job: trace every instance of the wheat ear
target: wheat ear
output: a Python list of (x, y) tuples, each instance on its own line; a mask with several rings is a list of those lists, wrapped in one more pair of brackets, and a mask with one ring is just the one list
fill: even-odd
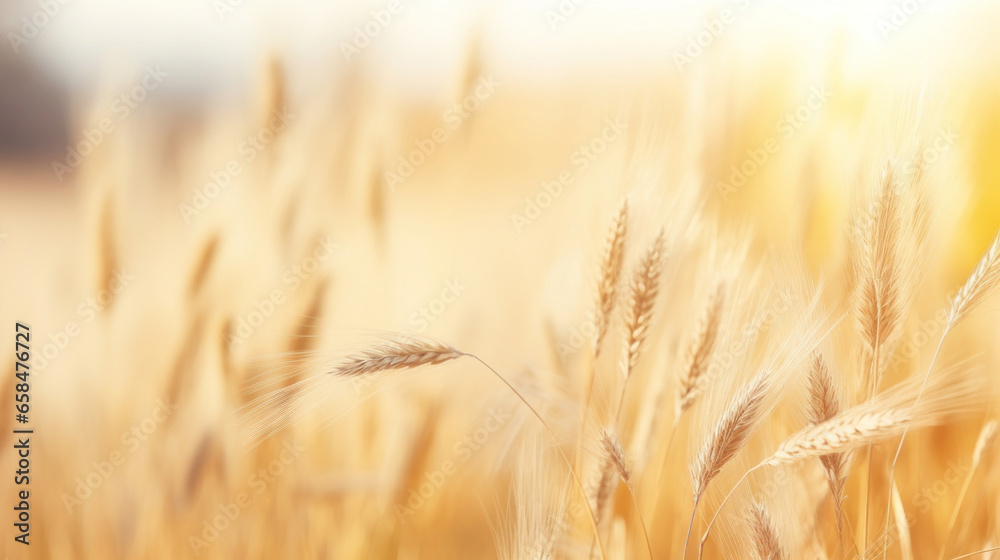
[(685, 355), (685, 360), (681, 372), (675, 409), (675, 425), (681, 416), (694, 402), (702, 387), (704, 376), (708, 369), (712, 351), (718, 335), (724, 298), (724, 287), (720, 284), (712, 294), (696, 325), (689, 342)]
[(769, 513), (763, 504), (755, 502), (750, 506), (749, 524), (753, 541), (754, 551), (758, 560), (784, 560), (786, 556)]
[(810, 458), (845, 452), (862, 445), (886, 439), (899, 434), (909, 425), (913, 423), (914, 418), (909, 410), (890, 409), (882, 410), (871, 410), (871, 407), (861, 406), (820, 424), (806, 428), (786, 439), (765, 463), (774, 466)]
[(419, 338), (409, 338), (384, 342), (353, 356), (346, 358), (344, 362), (336, 366), (330, 373), (343, 376), (356, 376), (401, 369), (410, 369), (426, 365), (434, 365), (457, 359), (467, 355), (450, 346), (431, 339)]
[(625, 249), (625, 244), (628, 227), (628, 209), (627, 200), (623, 200), (614, 219), (601, 257), (595, 314), (595, 334), (593, 343), (595, 356), (600, 354), (601, 346), (609, 325), (611, 317), (615, 307), (617, 290), (620, 281)]
[(662, 229), (642, 258), (633, 276), (631, 284), (625, 322), (626, 333), (626, 346), (622, 366), (622, 373), (625, 379), (629, 378), (638, 361), (642, 344), (647, 336), (651, 323), (654, 305), (658, 294), (664, 248), (664, 233)]
[(856, 281), (859, 288), (856, 304), (856, 314), (862, 339), (870, 361), (866, 370), (867, 398), (875, 393), (881, 379), (880, 354), (881, 348), (899, 332), (905, 312), (905, 300), (903, 296), (903, 272), (899, 253), (901, 212), (899, 199), (891, 166), (887, 166), (874, 202), (861, 246), (861, 260), (856, 269), (862, 276)]
[(718, 422), (693, 464), (691, 472), (695, 497), (703, 495), (709, 484), (719, 473), (724, 465), (728, 463), (742, 448), (750, 437), (762, 411), (767, 386), (766, 379), (769, 373), (765, 372), (756, 376), (726, 410)]
[(996, 286), (1000, 275), (1000, 233), (998, 233), (987, 250), (982, 256), (976, 267), (965, 283), (955, 294), (949, 313), (949, 325), (955, 325), (971, 312), (986, 299)]
[(645, 523), (631, 483), (631, 470), (623, 447), (618, 437), (612, 431), (604, 430), (601, 437), (601, 443), (608, 462), (625, 485), (639, 518), (649, 556), (651, 560), (655, 558), (652, 549)]
[[(867, 355), (868, 364), (865, 370), (865, 398), (873, 398), (881, 381), (881, 352), (883, 345), (898, 332), (905, 311), (901, 292), (901, 274), (898, 250), (899, 240), (900, 208), (891, 164), (887, 164), (878, 188), (861, 245), (861, 259), (855, 269), (861, 276), (856, 282), (859, 291), (856, 306), (859, 329)], [(871, 450), (869, 446), (866, 457), (867, 469), (865, 488), (865, 517), (862, 527), (862, 544), (867, 548), (868, 505), (871, 488)]]
[[(509, 388), (533, 414), (553, 437), (557, 434), (522, 394), (499, 372), (483, 360), (474, 354), (462, 352), (450, 346), (428, 338), (401, 335), (398, 340), (384, 342), (358, 355), (350, 357), (343, 363), (333, 369), (330, 373), (345, 376), (354, 376), (401, 369), (409, 369), (430, 364), (439, 364), (466, 356), (476, 360), (491, 372)], [(602, 559), (607, 559), (599, 534), (597, 518), (588, 501), (587, 506), (588, 515)], [(583, 485), (567, 457), (559, 450), (560, 456), (567, 466), (582, 497), (587, 499)]]
[[(828, 367), (822, 356), (818, 353), (814, 355), (809, 380), (811, 422), (816, 426), (835, 417), (841, 410), (841, 398), (837, 391)], [(820, 461), (824, 469), (833, 500), (839, 539), (842, 544), (843, 536), (843, 527), (842, 508), (845, 492), (847, 455), (843, 453), (834, 453), (827, 455), (820, 456)]]
[[(686, 553), (687, 546), (698, 505), (709, 484), (719, 473), (724, 465), (736, 455), (748, 441), (762, 414), (764, 401), (769, 384), (770, 372), (762, 369), (730, 404), (721, 417), (690, 468), (693, 483), (694, 505), (685, 542), (683, 558)], [(699, 558), (708, 534), (707, 530), (701, 542)]]

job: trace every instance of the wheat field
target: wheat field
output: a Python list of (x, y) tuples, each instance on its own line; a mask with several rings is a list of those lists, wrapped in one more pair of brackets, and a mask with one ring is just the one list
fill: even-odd
[[(399, 50), (418, 49), (407, 13), (441, 7), (363, 3), (325, 60), (271, 46), (252, 55), (252, 81), (236, 95), (187, 104), (170, 85), (185, 73), (180, 65), (102, 66), (108, 85), (71, 98), (67, 145), (39, 155), (0, 158), (0, 314), (13, 339), (16, 322), (31, 326), (30, 390), (19, 389), (15, 355), (0, 363), (4, 552), (7, 558), (558, 559), (988, 559), (1000, 552), (1000, 475), (998, 450), (1000, 227), (1000, 45), (994, 31), (1000, 8), (984, 2), (847, 3), (839, 8), (737, 1), (661, 8), (564, 2), (532, 8), (532, 22), (563, 49), (528, 53), (500, 29), (512, 25), (495, 5), (462, 26), (449, 69), (431, 77), (431, 95), (385, 78)], [(14, 407), (30, 393), (30, 545), (18, 541), (18, 432)], [(608, 34), (612, 16), (625, 18), (626, 37), (658, 36), (629, 51)], [(864, 19), (865, 38), (833, 16)], [(374, 21), (381, 32), (366, 43), (355, 36)], [(569, 68), (552, 76), (537, 59)]]

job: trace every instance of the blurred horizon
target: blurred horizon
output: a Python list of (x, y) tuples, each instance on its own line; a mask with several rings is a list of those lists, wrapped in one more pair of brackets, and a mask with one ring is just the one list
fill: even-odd
[[(7, 44), (0, 54), (0, 160), (38, 148), (65, 145), (89, 106), (131, 85), (148, 67), (161, 67), (171, 74), (155, 97), (183, 113), (222, 106), (249, 106), (263, 69), (259, 61), (274, 57), (282, 60), (291, 100), (301, 102), (305, 93), (364, 76), (381, 89), (416, 104), (441, 102), (453, 93), (465, 62), (463, 52), (475, 41), (490, 71), (523, 89), (542, 91), (588, 87), (607, 87), (612, 79), (624, 89), (651, 79), (666, 82), (687, 80), (676, 61), (703, 31), (710, 31), (723, 9), (732, 13), (725, 35), (716, 40), (714, 32), (700, 53), (718, 48), (717, 41), (739, 41), (763, 51), (780, 52), (795, 43), (797, 52), (782, 53), (787, 58), (836, 61), (845, 76), (866, 74), (874, 68), (873, 58), (909, 59), (916, 80), (936, 75), (942, 62), (933, 53), (952, 48), (944, 43), (933, 49), (919, 38), (930, 32), (949, 37), (948, 28), (975, 18), (976, 9), (990, 14), (992, 10), (971, 0), (947, 3), (925, 0), (827, 2), (780, 0), (690, 1), (668, 5), (650, 0), (623, 2), (580, 0), (489, 0), (369, 1), (332, 4), (316, 1), (188, 0), (166, 3), (150, 0), (89, 3), (72, 0), (39, 0), (9, 4), (0, 13), (0, 28)], [(374, 23), (375, 34), (368, 37), (363, 28)], [(386, 23), (377, 23), (379, 13), (389, 14)]]

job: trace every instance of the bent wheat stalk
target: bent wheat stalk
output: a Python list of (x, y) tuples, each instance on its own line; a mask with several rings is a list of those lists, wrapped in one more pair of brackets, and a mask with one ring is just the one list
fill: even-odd
[(1000, 551), (1000, 547), (994, 547), (959, 556), (953, 558), (950, 560), (960, 560), (971, 557), (992, 552), (996, 551)]
[[(945, 340), (953, 328), (957, 325), (987, 298), (995, 289), (1000, 278), (1000, 233), (999, 231), (971, 274), (952, 300), (948, 314), (948, 320), (931, 361), (926, 371), (914, 407), (919, 404), (935, 364), (939, 356)], [(904, 429), (896, 450), (889, 472), (889, 480), (893, 480), (896, 467), (907, 433)], [(883, 549), (883, 560), (887, 555), (887, 544)], [(888, 527), (888, 514), (886, 520), (886, 531)]]
[(992, 444), (997, 433), (998, 423), (996, 420), (991, 420), (982, 429), (979, 436), (973, 453), (971, 465), (961, 488), (946, 530), (944, 539), (938, 559), (943, 560), (948, 547), (950, 537), (955, 525), (967, 492), (971, 482), (984, 455)]
[[(398, 340), (383, 342), (357, 355), (349, 357), (342, 363), (329, 372), (334, 375), (345, 376), (356, 376), (402, 369), (411, 369), (426, 365), (434, 365), (464, 357), (472, 358), (488, 369), (508, 387), (527, 407), (551, 435), (555, 436), (555, 432), (539, 413), (527, 400), (507, 379), (491, 366), (476, 355), (458, 350), (453, 347), (429, 338), (401, 335)], [(597, 520), (593, 510), (587, 502), (588, 516), (603, 560), (607, 558), (599, 534)], [(566, 464), (583, 499), (587, 500), (586, 492), (573, 466), (563, 452), (557, 448), (562, 459)]]

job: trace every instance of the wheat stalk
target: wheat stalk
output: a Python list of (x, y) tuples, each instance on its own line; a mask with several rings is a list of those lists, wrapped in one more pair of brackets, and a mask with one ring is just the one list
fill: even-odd
[[(854, 268), (861, 276), (856, 282), (858, 293), (856, 304), (857, 319), (868, 362), (864, 369), (865, 375), (866, 398), (872, 398), (881, 382), (881, 351), (885, 343), (894, 337), (902, 323), (904, 300), (900, 293), (902, 275), (898, 250), (900, 239), (900, 208), (891, 164), (887, 164), (877, 191), (861, 245), (861, 262)], [(867, 547), (867, 514), (871, 488), (871, 450), (869, 446), (867, 453), (868, 470), (865, 487), (865, 520), (862, 525), (863, 532), (862, 543)]]
[[(556, 435), (553, 429), (521, 393), (502, 374), (476, 355), (460, 351), (451, 346), (428, 338), (400, 335), (397, 340), (384, 342), (358, 355), (351, 356), (330, 372), (335, 375), (350, 376), (362, 375), (401, 369), (410, 369), (425, 365), (439, 364), (466, 356), (474, 359), (488, 369), (510, 389), (552, 435)], [(598, 525), (598, 518), (588, 504), (587, 511), (602, 558), (607, 558), (599, 536)], [(580, 480), (568, 459), (560, 452), (560, 457), (566, 464), (581, 495), (586, 499), (586, 493)]]
[(987, 451), (991, 446), (996, 437), (998, 429), (998, 424), (997, 420), (991, 420), (984, 425), (980, 433), (972, 455), (972, 461), (968, 472), (962, 486), (946, 530), (942, 548), (939, 555), (939, 560), (943, 559), (948, 547), (951, 533), (954, 527), (972, 479), (979, 465)]
[[(889, 491), (891, 508), (891, 513), (895, 521), (896, 529), (898, 536), (901, 560), (914, 560), (912, 545), (912, 539), (909, 527), (910, 523), (907, 519), (895, 480), (889, 480), (890, 487)], [(884, 532), (883, 549), (884, 554), (887, 554), (888, 544), (888, 531)], [(887, 512), (887, 520), (889, 513)]]
[[(948, 315), (948, 321), (942, 333), (931, 361), (926, 371), (919, 391), (914, 406), (920, 403), (932, 372), (948, 334), (995, 289), (1000, 273), (1000, 232), (998, 232), (987, 250), (981, 257), (976, 267), (952, 300)], [(897, 447), (889, 472), (889, 479), (893, 480), (896, 466), (908, 432), (904, 430)], [(888, 515), (885, 524), (888, 526)], [(886, 556), (885, 549), (882, 557)]]
[(998, 430), (998, 420), (991, 420), (983, 427), (977, 440), (977, 443), (972, 456), (972, 471), (976, 468), (989, 448), (990, 448), (996, 438)]

